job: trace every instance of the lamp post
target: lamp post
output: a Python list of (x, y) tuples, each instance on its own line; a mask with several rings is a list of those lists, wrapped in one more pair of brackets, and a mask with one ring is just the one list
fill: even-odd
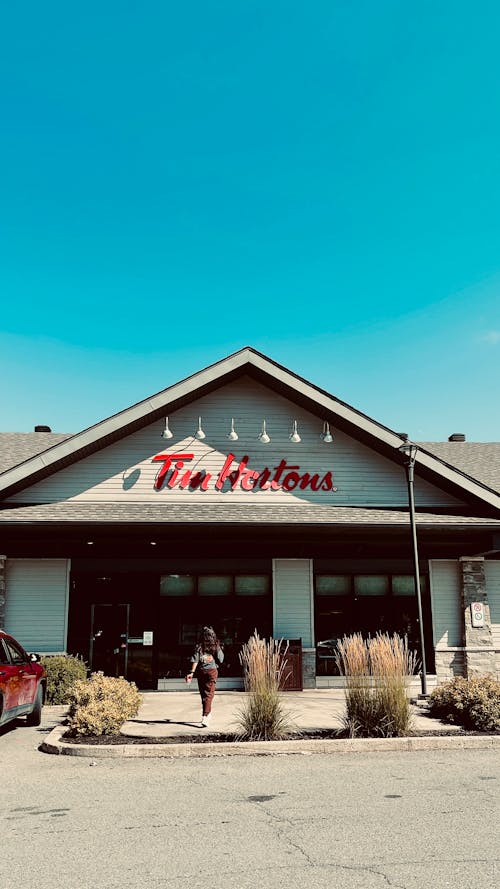
[(421, 595), (419, 562), (414, 499), (414, 469), (416, 458), (418, 451), (418, 446), (411, 442), (406, 442), (398, 449), (405, 457), (405, 465), (408, 489), (408, 496), (413, 552), (414, 578), (417, 601), (420, 636), (421, 652), (421, 680), (422, 696), (427, 696), (427, 680), (424, 631)]

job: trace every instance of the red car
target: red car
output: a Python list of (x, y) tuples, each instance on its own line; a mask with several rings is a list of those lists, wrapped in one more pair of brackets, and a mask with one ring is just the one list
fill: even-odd
[(0, 630), (0, 726), (20, 716), (27, 716), (26, 725), (37, 726), (41, 723), (41, 713), (46, 691), (46, 680), (44, 667), (38, 662), (38, 655), (28, 654), (12, 636)]

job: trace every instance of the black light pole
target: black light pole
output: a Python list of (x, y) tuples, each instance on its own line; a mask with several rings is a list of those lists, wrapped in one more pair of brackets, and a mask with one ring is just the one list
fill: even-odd
[(421, 594), (419, 562), (415, 513), (414, 496), (414, 468), (418, 450), (418, 446), (411, 442), (407, 442), (398, 449), (405, 457), (405, 465), (408, 489), (408, 495), (413, 551), (414, 579), (417, 599), (419, 628), (420, 629), (421, 661), (422, 666), (420, 675), (421, 679), (422, 696), (427, 696), (427, 682), (424, 629), (423, 620)]

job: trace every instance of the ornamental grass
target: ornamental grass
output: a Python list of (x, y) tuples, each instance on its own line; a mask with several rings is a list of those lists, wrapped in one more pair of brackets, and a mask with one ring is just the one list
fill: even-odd
[(292, 729), (291, 714), (284, 708), (280, 689), (288, 673), (286, 655), (288, 644), (284, 645), (282, 640), (262, 639), (256, 630), (247, 643), (243, 645), (239, 656), (243, 667), (246, 699), (237, 719), (238, 731), (238, 738), (242, 740), (279, 740), (289, 735)]
[(409, 682), (416, 669), (416, 653), (409, 651), (407, 637), (379, 633), (373, 638), (364, 639), (358, 632), (339, 641), (336, 658), (340, 673), (346, 677), (346, 714), (343, 721), (349, 737), (399, 737), (407, 735), (411, 730), (411, 713), (408, 695)]

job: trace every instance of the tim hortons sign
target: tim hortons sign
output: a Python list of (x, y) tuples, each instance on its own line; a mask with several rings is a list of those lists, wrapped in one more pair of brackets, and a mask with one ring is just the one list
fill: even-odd
[(155, 478), (154, 487), (157, 491), (164, 489), (185, 489), (205, 491), (212, 489), (220, 491), (227, 490), (260, 491), (293, 491), (294, 489), (316, 491), (336, 491), (333, 482), (332, 472), (328, 471), (322, 475), (318, 473), (301, 472), (299, 465), (288, 464), (285, 459), (281, 459), (278, 465), (272, 468), (266, 467), (260, 470), (254, 470), (248, 467), (249, 457), (244, 455), (236, 468), (231, 468), (236, 459), (233, 453), (228, 454), (222, 467), (217, 475), (185, 466), (196, 457), (193, 453), (172, 453), (153, 456), (153, 461), (162, 464)]

